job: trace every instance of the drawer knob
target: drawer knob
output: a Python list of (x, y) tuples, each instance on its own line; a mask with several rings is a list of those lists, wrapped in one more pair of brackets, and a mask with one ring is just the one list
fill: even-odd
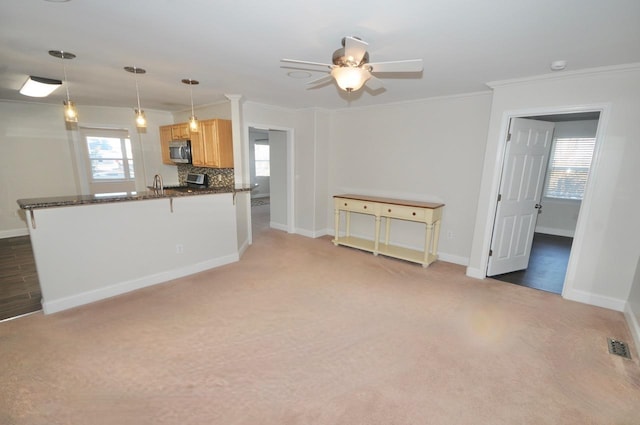
[(414, 212), (411, 214), (414, 216), (417, 214)]
[(347, 203), (344, 203), (344, 206), (347, 206)]
[(389, 214), (391, 211), (391, 209), (388, 209)]
[(366, 205), (362, 208), (367, 209), (367, 206)]

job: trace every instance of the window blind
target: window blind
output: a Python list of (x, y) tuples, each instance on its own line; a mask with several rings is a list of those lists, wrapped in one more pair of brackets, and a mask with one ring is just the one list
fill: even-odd
[(552, 198), (582, 200), (591, 164), (595, 142), (595, 138), (559, 138), (555, 140), (549, 164), (544, 191), (544, 196)]

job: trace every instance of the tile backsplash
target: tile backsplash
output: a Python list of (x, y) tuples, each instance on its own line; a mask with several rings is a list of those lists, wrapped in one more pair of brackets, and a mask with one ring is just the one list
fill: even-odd
[(234, 187), (234, 168), (226, 168), (220, 169), (200, 167), (196, 167), (189, 164), (178, 164), (178, 169), (179, 185), (186, 185), (186, 177), (188, 173), (208, 174), (209, 187)]

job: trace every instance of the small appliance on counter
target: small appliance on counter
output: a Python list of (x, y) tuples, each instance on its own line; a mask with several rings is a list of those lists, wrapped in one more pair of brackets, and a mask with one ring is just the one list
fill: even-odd
[(164, 189), (170, 190), (174, 190), (191, 192), (195, 190), (200, 190), (208, 188), (208, 175), (204, 174), (192, 173), (188, 173), (185, 181), (186, 185), (174, 186), (164, 186)]
[(208, 174), (188, 173), (185, 181), (188, 187), (199, 188), (208, 188)]

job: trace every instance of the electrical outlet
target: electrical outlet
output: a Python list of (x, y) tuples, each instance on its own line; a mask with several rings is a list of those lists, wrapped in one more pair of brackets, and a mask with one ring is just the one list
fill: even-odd
[(176, 247), (176, 254), (183, 254), (184, 252), (184, 246), (181, 244), (177, 244)]
[(449, 231), (451, 230), (447, 231), (447, 239), (452, 239), (454, 238), (454, 234), (453, 231)]

